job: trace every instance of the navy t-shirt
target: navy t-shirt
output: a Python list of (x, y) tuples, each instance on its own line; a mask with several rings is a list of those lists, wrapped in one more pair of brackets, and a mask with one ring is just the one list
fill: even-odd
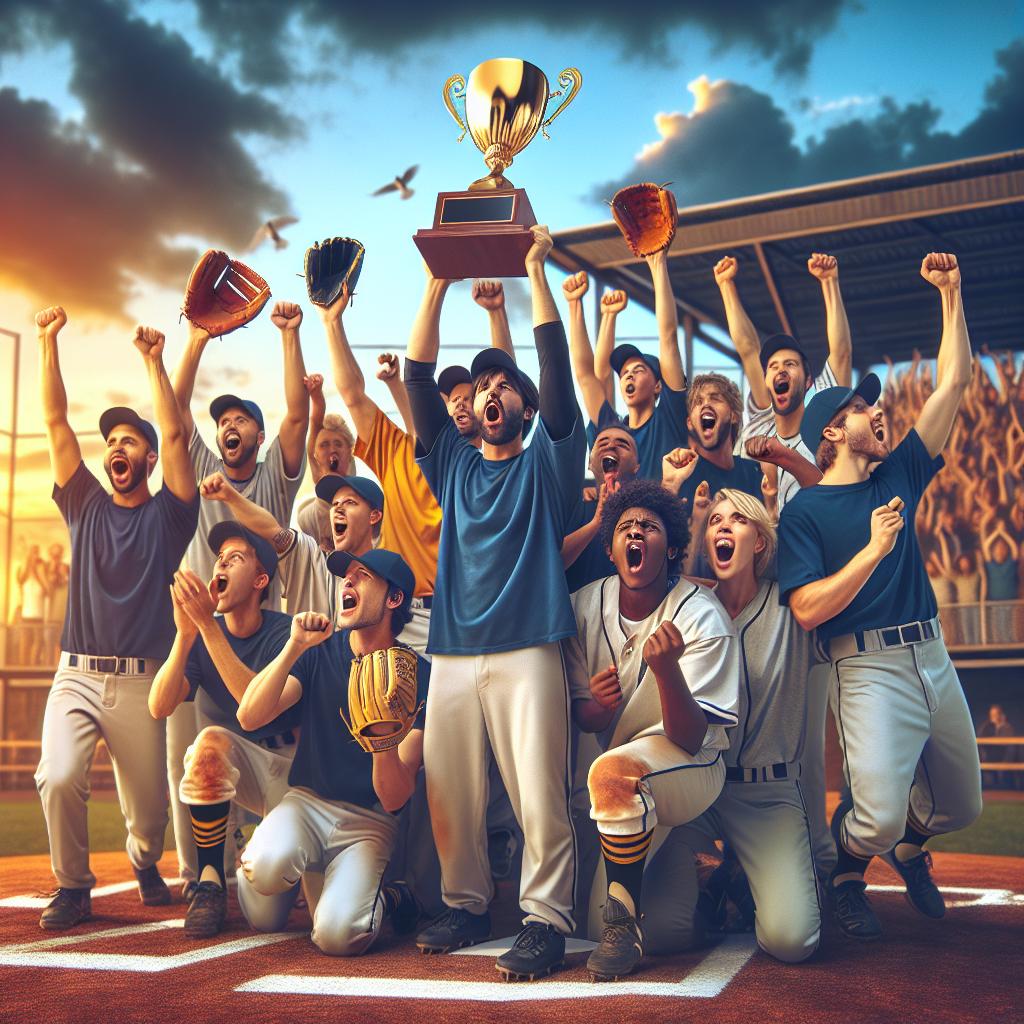
[(164, 486), (148, 500), (131, 509), (115, 504), (112, 497), (82, 462), (64, 487), (54, 486), (53, 498), (70, 530), (71, 556), (68, 599), (61, 641), (62, 649), (72, 653), (165, 660), (173, 643), (175, 632), (169, 586), (198, 524), (200, 499), (197, 488), (189, 502), (183, 502)]
[(587, 447), (592, 447), (599, 430), (611, 425), (621, 425), (631, 433), (637, 445), (639, 465), (638, 477), (660, 481), (662, 476), (662, 459), (669, 452), (678, 447), (687, 447), (689, 443), (687, 420), (687, 389), (675, 391), (662, 381), (662, 391), (650, 418), (638, 428), (629, 428), (627, 416), (619, 416), (607, 401), (600, 408), (598, 424), (590, 422), (587, 427)]
[(692, 508), (694, 493), (702, 481), (707, 481), (711, 498), (719, 490), (726, 488), (735, 489), (762, 500), (761, 480), (763, 476), (759, 462), (741, 457), (734, 457), (734, 467), (730, 470), (723, 469), (699, 455), (693, 472), (681, 487), (678, 495), (688, 501), (688, 508)]
[[(301, 733), (289, 777), (289, 785), (310, 789), (323, 799), (346, 802), (365, 808), (374, 808), (379, 802), (372, 781), (372, 754), (365, 752), (352, 736), (340, 714), (342, 707), (349, 720), (348, 695), (349, 674), (353, 657), (349, 642), (349, 630), (335, 633), (321, 644), (306, 651), (293, 666), (291, 673), (302, 684), (302, 697), (295, 707), (299, 710)], [(427, 700), (430, 667), (426, 659), (417, 656), (418, 670), (417, 703)], [(421, 709), (414, 723), (414, 728), (423, 729), (425, 711)]]
[(942, 456), (932, 459), (916, 431), (912, 430), (864, 482), (841, 485), (820, 484), (799, 490), (786, 504), (780, 518), (778, 564), (781, 603), (787, 604), (792, 590), (835, 574), (869, 543), (871, 512), (897, 496), (903, 499), (906, 525), (898, 534), (893, 550), (881, 561), (846, 609), (817, 628), (818, 638), (823, 641), (860, 630), (884, 628), (932, 618), (937, 614), (936, 600), (924, 567), (915, 531), (915, 516), (922, 494), (944, 463)]
[[(184, 674), (190, 685), (188, 700), (196, 699), (200, 689), (204, 693), (199, 698), (201, 705), (207, 699), (221, 714), (207, 716), (218, 723), (245, 737), (256, 740), (269, 736), (277, 735), (295, 727), (300, 716), (294, 707), (261, 728), (250, 731), (243, 730), (237, 720), (238, 703), (225, 684), (201, 636), (197, 636), (188, 655)], [(261, 627), (249, 637), (238, 637), (229, 632), (223, 617), (217, 616), (215, 620), (238, 659), (251, 670), (258, 672), (267, 666), (283, 649), (290, 635), (291, 616), (275, 611), (263, 610)]]
[(557, 641), (577, 633), (560, 553), (564, 538), (575, 526), (581, 499), (586, 441), (579, 414), (572, 429), (562, 441), (553, 442), (540, 415), (529, 444), (518, 456), (502, 461), (487, 460), (461, 436), (449, 418), (428, 454), (417, 460), (443, 511), (438, 564), (427, 651), (432, 654), (471, 655), (521, 649)]
[[(576, 560), (566, 571), (566, 580), (571, 594), (592, 582), (616, 574), (615, 566), (608, 557), (600, 530)], [(581, 513), (575, 526), (571, 532), (590, 522), (593, 518), (597, 507), (597, 500), (584, 502)]]

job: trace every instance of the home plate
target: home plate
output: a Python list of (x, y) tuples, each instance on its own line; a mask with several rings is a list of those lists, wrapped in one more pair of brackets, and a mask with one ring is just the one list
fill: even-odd
[[(516, 934), (503, 938), (490, 940), (486, 942), (454, 951), (451, 955), (498, 956), (510, 950), (516, 939)], [(597, 943), (592, 941), (573, 938), (567, 938), (565, 945), (566, 954), (590, 952), (596, 947)]]

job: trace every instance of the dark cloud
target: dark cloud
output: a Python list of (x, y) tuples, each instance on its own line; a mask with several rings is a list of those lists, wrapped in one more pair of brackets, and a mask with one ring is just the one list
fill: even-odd
[(1024, 38), (996, 53), (997, 74), (986, 88), (983, 107), (973, 120), (956, 133), (936, 129), (942, 111), (926, 101), (900, 105), (890, 98), (881, 99), (873, 116), (854, 117), (830, 128), (801, 147), (796, 144), (793, 123), (770, 96), (742, 84), (701, 79), (690, 86), (695, 98), (692, 113), (659, 114), (654, 120), (661, 139), (648, 146), (622, 178), (597, 186), (591, 196), (597, 201), (608, 199), (620, 186), (641, 180), (670, 181), (681, 203), (692, 205), (1008, 150), (1024, 146)]
[(270, 0), (197, 0), (202, 26), (227, 49), (240, 53), (240, 71), (254, 82), (277, 85), (293, 76), (288, 53), (296, 26), (301, 26), (304, 37), (329, 31), (348, 52), (367, 52), (387, 57), (424, 41), (445, 42), (471, 32), (532, 24), (579, 41), (565, 59), (582, 62), (586, 46), (596, 40), (619, 45), (625, 57), (671, 62), (677, 58), (668, 37), (675, 30), (687, 26), (703, 29), (718, 49), (745, 48), (773, 62), (778, 72), (799, 73), (806, 69), (814, 41), (833, 27), (842, 9), (855, 7), (851, 0), (733, 0), (729, 4), (714, 0), (649, 0), (641, 10), (632, 10), (616, 0), (520, 0), (510, 5), (470, 3), (425, 4), (417, 0), (394, 0), (384, 7), (327, 0), (302, 0), (286, 5)]
[(53, 107), (8, 89), (0, 90), (0, 132), (5, 142), (5, 158), (0, 163), (0, 219), (4, 224), (4, 244), (0, 252), (0, 277), (28, 287), (41, 299), (110, 314), (122, 314), (136, 275), (163, 285), (180, 286), (197, 254), (167, 241), (176, 234), (193, 234), (230, 249), (243, 246), (260, 220), (287, 207), (285, 196), (267, 180), (242, 143), (252, 133), (286, 138), (293, 132), (290, 121), (268, 99), (237, 89), (217, 68), (198, 57), (181, 35), (128, 14), (125, 6), (108, 0), (84, 4), (70, 0), (43, 0), (37, 3), (7, 3), (0, 20), (0, 51), (28, 51), (43, 40), (68, 44), (73, 58), (69, 89), (85, 110), (82, 125), (62, 123)]

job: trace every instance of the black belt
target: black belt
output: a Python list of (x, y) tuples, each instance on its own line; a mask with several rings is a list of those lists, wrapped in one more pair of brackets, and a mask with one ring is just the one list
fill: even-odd
[(786, 780), (789, 776), (789, 766), (785, 763), (778, 763), (764, 767), (746, 768), (735, 766), (726, 766), (726, 781), (747, 783)]
[[(901, 646), (917, 643), (935, 638), (936, 633), (931, 620), (914, 622), (896, 627), (884, 628), (877, 631), (882, 644), (886, 647)], [(863, 644), (863, 634), (859, 633), (860, 643)]]
[(146, 659), (110, 657), (102, 657), (72, 654), (68, 654), (67, 663), (69, 667), (82, 669), (89, 672), (113, 675), (135, 674), (140, 675), (147, 674), (146, 665)]
[(275, 750), (285, 746), (290, 746), (296, 744), (295, 736), (293, 730), (289, 730), (279, 734), (260, 738), (257, 742), (268, 750)]

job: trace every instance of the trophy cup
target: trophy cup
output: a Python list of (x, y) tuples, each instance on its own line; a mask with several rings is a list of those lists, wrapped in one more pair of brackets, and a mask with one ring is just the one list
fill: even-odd
[[(437, 278), (494, 277), (525, 277), (525, 258), (534, 240), (529, 228), (537, 222), (524, 189), (514, 187), (502, 172), (512, 164), (514, 156), (530, 143), (539, 130), (548, 139), (547, 128), (574, 99), (583, 79), (577, 68), (567, 68), (558, 76), (562, 90), (550, 93), (548, 79), (538, 67), (519, 59), (499, 58), (483, 62), (471, 71), (468, 82), (460, 75), (452, 75), (444, 85), (443, 98), (447, 108), (462, 130), (460, 143), (468, 131), (491, 173), (473, 182), (465, 192), (439, 192), (432, 229), (420, 229), (413, 238), (432, 274)], [(562, 95), (568, 89), (555, 112), (546, 117), (549, 101)], [(463, 99), (466, 117), (460, 116), (454, 103)]]

